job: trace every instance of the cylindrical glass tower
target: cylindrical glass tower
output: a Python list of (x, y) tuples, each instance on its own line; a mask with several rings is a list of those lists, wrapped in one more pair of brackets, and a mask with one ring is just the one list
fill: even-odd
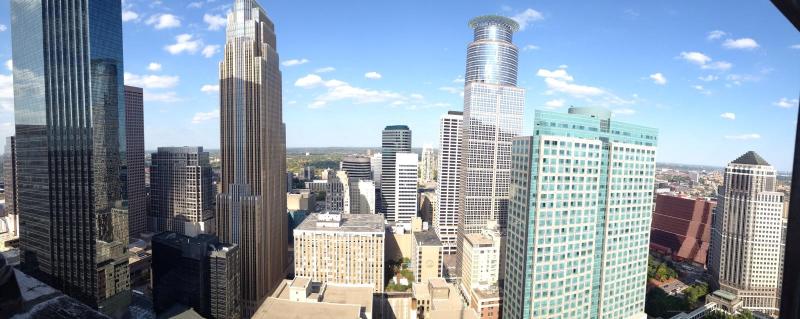
[(517, 81), (518, 49), (512, 42), (512, 34), (519, 29), (518, 23), (509, 18), (490, 15), (477, 17), (471, 20), (469, 24), (474, 30), (474, 41), (469, 45), (467, 55), (466, 82), (481, 82), (493, 84), (516, 86)]

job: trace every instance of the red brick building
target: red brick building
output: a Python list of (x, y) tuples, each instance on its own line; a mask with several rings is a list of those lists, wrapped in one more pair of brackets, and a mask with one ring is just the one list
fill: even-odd
[(712, 214), (717, 202), (700, 199), (685, 198), (666, 195), (657, 195), (655, 209), (652, 220), (651, 229), (650, 249), (664, 255), (671, 256), (673, 260), (689, 262), (705, 268), (710, 241)]

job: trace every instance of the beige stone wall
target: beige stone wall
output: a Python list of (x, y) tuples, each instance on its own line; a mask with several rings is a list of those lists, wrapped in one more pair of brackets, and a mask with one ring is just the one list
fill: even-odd
[(373, 284), (376, 292), (383, 292), (384, 274), (384, 247), (385, 243), (383, 233), (364, 233), (297, 231), (294, 232), (295, 276), (308, 277), (313, 281), (324, 282), (333, 282), (345, 284)]

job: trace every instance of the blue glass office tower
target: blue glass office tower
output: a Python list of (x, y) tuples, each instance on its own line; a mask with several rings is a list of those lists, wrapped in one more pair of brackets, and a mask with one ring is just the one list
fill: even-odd
[(567, 114), (536, 110), (533, 136), (515, 138), (512, 150), (511, 200), (509, 207), (505, 292), (503, 314), (512, 318), (647, 318), (644, 310), (650, 225), (653, 205), (653, 192), (657, 138), (656, 129), (615, 121), (608, 110), (596, 108), (570, 108)]
[(125, 309), (130, 297), (126, 246), (128, 237), (126, 205), (122, 190), (122, 182), (126, 167), (125, 110), (124, 106), (121, 7), (120, 1), (58, 0), (11, 0), (11, 10), (17, 159), (17, 203), (20, 216), (20, 241), (23, 269), (67, 294), (111, 315)]

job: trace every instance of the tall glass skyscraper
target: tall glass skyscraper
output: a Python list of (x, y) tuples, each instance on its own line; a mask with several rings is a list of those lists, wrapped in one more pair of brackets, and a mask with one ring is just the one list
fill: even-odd
[(24, 270), (67, 294), (107, 313), (124, 310), (130, 299), (127, 247), (128, 240), (127, 210), (123, 187), (126, 148), (121, 5), (119, 0), (100, 1), (12, 0), (11, 5), (17, 165), (17, 208), (20, 214), (20, 245)]
[(508, 226), (503, 315), (512, 318), (647, 318), (644, 310), (650, 226), (652, 213), (657, 129), (612, 120), (610, 111), (598, 108), (570, 108), (568, 114), (536, 111), (533, 136), (515, 138), (513, 147), (511, 197)]
[[(459, 182), (458, 231), (456, 272), (464, 277), (462, 264), (464, 235), (480, 233), (490, 220), (496, 223), (501, 233), (505, 233), (508, 209), (512, 138), (522, 133), (525, 89), (517, 87), (518, 49), (512, 42), (513, 33), (520, 27), (514, 20), (504, 17), (491, 15), (476, 17), (469, 22), (469, 26), (474, 29), (474, 41), (468, 45), (465, 78), (460, 177)], [(499, 273), (502, 279), (502, 268)]]
[(387, 221), (397, 221), (395, 191), (397, 179), (396, 174), (396, 153), (406, 153), (411, 152), (411, 147), (412, 133), (408, 126), (404, 125), (392, 125), (386, 126), (382, 133), (382, 148), (380, 185), (381, 183), (380, 201), (382, 205), (382, 211)]
[(242, 317), (250, 317), (272, 290), (284, 279), (287, 262), (286, 165), (285, 126), (282, 120), (281, 75), (274, 25), (260, 5), (255, 0), (236, 0), (228, 18), (224, 58), (220, 65), (220, 88), (222, 189), (217, 198), (217, 232), (221, 241), (241, 246)]
[(460, 234), (479, 233), (489, 219), (497, 222), (501, 229), (505, 229), (508, 203), (508, 194), (510, 167), (511, 139), (522, 133), (525, 89), (517, 87), (517, 71), (518, 49), (512, 42), (512, 35), (519, 27), (516, 22), (508, 18), (497, 16), (481, 16), (471, 20), (469, 24), (474, 30), (474, 40), (468, 47), (465, 79), (462, 146), (462, 164), (460, 198), (461, 205)]

